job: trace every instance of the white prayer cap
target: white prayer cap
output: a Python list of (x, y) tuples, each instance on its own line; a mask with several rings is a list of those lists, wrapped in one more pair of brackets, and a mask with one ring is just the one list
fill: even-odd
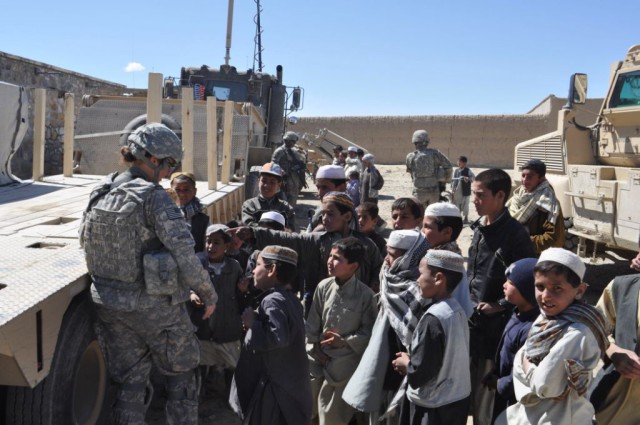
[(425, 257), (429, 266), (435, 267), (465, 274), (464, 262), (464, 258), (458, 254), (447, 250), (429, 249)]
[(285, 226), (285, 217), (280, 213), (276, 211), (267, 211), (260, 216), (259, 222), (270, 220), (278, 223), (282, 225), (283, 226)]
[(461, 218), (461, 214), (459, 209), (454, 204), (446, 202), (438, 202), (429, 205), (426, 209), (424, 216), (435, 217), (445, 217), (443, 216), (456, 217)]
[(374, 156), (372, 154), (368, 153), (369, 154), (365, 154), (362, 159), (366, 161), (374, 162)]
[(570, 269), (582, 280), (586, 271), (586, 267), (583, 261), (577, 255), (572, 252), (562, 248), (548, 248), (542, 252), (538, 260), (538, 263), (545, 261), (552, 261), (564, 265)]
[(357, 148), (354, 146), (349, 146), (348, 148), (348, 152), (357, 152)]
[(316, 179), (342, 179), (346, 180), (345, 172), (343, 167), (336, 165), (326, 165), (319, 168), (316, 173)]
[(419, 232), (415, 230), (406, 230), (397, 230), (391, 232), (387, 244), (387, 246), (394, 248), (405, 250), (410, 249), (415, 243), (419, 236)]

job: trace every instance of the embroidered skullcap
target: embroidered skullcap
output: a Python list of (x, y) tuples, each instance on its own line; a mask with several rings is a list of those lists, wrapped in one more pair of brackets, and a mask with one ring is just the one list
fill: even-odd
[(343, 167), (336, 165), (326, 165), (319, 168), (316, 173), (316, 179), (342, 179), (346, 180), (345, 172)]
[(349, 146), (348, 148), (348, 152), (352, 152), (357, 153), (357, 147), (353, 146)]
[(416, 144), (417, 143), (429, 143), (430, 139), (428, 132), (425, 130), (416, 130), (413, 134), (412, 139), (412, 143)]
[(208, 236), (215, 233), (221, 232), (225, 234), (225, 235), (229, 235), (226, 233), (229, 229), (229, 227), (223, 224), (212, 224), (207, 227), (206, 232), (206, 236)]
[(461, 214), (459, 209), (454, 204), (446, 202), (437, 202), (430, 205), (426, 208), (424, 216), (433, 217), (456, 217), (461, 218)]
[(411, 248), (419, 237), (420, 233), (418, 231), (410, 229), (400, 230), (392, 231), (389, 236), (387, 246), (398, 249), (407, 250)]
[(451, 251), (430, 249), (427, 253), (425, 257), (429, 266), (435, 267), (465, 274), (464, 262), (464, 258), (460, 255)]
[(195, 185), (196, 180), (194, 174), (180, 171), (181, 172), (176, 172), (171, 175), (170, 180), (172, 184), (174, 179), (182, 177), (182, 178), (191, 180)]
[(282, 169), (279, 164), (270, 162), (263, 165), (260, 170), (259, 174), (266, 174), (273, 175), (282, 179), (283, 174)]
[(562, 248), (548, 248), (542, 252), (538, 260), (538, 263), (544, 261), (552, 261), (564, 265), (570, 269), (582, 280), (586, 271), (586, 267), (581, 258), (572, 252)]
[(277, 261), (281, 261), (297, 266), (298, 256), (297, 252), (292, 249), (286, 247), (274, 245), (271, 245), (264, 248), (261, 252), (262, 257), (268, 259)]
[(285, 218), (283, 215), (276, 211), (267, 211), (260, 216), (259, 222), (268, 221), (273, 221), (285, 226)]
[(525, 300), (534, 305), (536, 305), (535, 292), (535, 288), (534, 284), (535, 280), (534, 275), (534, 268), (537, 262), (537, 258), (524, 258), (513, 263), (506, 269), (505, 274), (506, 278), (516, 287)]
[(373, 157), (375, 156), (369, 153), (367, 154), (365, 154), (362, 159), (366, 161), (372, 162), (373, 163), (375, 158)]
[(338, 205), (342, 205), (350, 209), (354, 208), (353, 202), (351, 198), (347, 193), (341, 192), (327, 192), (322, 199), (322, 203), (334, 203)]

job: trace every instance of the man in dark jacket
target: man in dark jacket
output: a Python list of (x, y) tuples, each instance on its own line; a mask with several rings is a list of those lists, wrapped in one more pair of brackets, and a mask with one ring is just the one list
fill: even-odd
[(472, 302), (476, 304), (476, 310), (470, 321), (470, 335), (472, 390), (472, 400), (474, 424), (489, 425), (491, 421), (494, 393), (482, 385), (482, 379), (494, 368), (494, 356), (503, 330), (510, 315), (502, 291), (505, 271), (508, 266), (519, 259), (536, 256), (533, 245), (525, 228), (517, 221), (510, 216), (505, 204), (509, 198), (511, 186), (511, 179), (507, 173), (499, 169), (489, 169), (478, 174), (472, 185), (473, 203), (480, 218), (471, 226), (474, 231), (468, 257), (468, 276)]

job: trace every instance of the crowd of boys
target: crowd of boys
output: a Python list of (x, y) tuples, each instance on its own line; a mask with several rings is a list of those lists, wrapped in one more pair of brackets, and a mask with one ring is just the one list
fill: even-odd
[[(202, 207), (196, 197), (195, 178), (186, 172), (171, 176), (175, 199), (190, 227), (203, 265), (219, 297), (215, 313), (203, 321), (201, 300), (193, 293), (188, 306), (200, 340), (201, 381), (224, 378), (229, 403), (246, 424), (342, 424), (383, 422), (389, 424), (466, 424), (470, 414), (474, 424), (589, 424), (640, 423), (634, 400), (640, 400), (640, 365), (638, 340), (640, 275), (618, 277), (607, 287), (596, 307), (585, 303), (584, 263), (575, 254), (562, 248), (564, 240), (563, 216), (552, 188), (545, 179), (545, 163), (535, 159), (522, 165), (522, 184), (511, 197), (511, 177), (501, 169), (489, 169), (474, 175), (461, 155), (451, 181), (451, 164), (441, 153), (427, 148), (429, 134), (421, 129), (412, 135), (416, 151), (407, 158), (407, 169), (413, 175), (414, 197), (396, 198), (391, 208), (390, 233), (380, 234), (378, 196), (383, 180), (371, 154), (361, 155), (352, 145), (345, 159), (337, 149), (334, 164), (321, 167), (314, 178), (321, 204), (309, 221), (307, 232), (297, 233), (291, 190), (287, 189), (287, 202), (278, 196), (286, 181), (284, 168), (298, 162), (291, 148), (294, 135), (287, 133), (285, 148), (277, 154), (290, 164), (266, 163), (259, 172), (259, 195), (243, 203), (241, 223), (201, 225)], [(474, 235), (468, 252), (461, 252), (456, 241), (468, 219), (470, 201), (480, 217), (470, 225)], [(453, 203), (438, 202), (442, 183), (452, 181)], [(603, 359), (606, 365), (594, 381), (591, 376)], [(631, 266), (640, 272), (640, 253)], [(300, 182), (290, 185), (299, 192)]]

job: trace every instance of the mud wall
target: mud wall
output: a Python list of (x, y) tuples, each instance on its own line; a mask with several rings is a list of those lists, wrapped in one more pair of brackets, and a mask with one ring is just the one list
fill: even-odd
[(377, 164), (403, 164), (407, 154), (413, 150), (411, 136), (416, 129), (427, 129), (431, 139), (430, 146), (438, 149), (454, 163), (456, 158), (461, 155), (468, 156), (470, 166), (487, 167), (511, 167), (513, 162), (513, 149), (517, 143), (552, 131), (555, 126), (550, 123), (549, 115), (531, 115), (459, 116), (359, 117), (300, 118), (293, 129), (297, 132), (307, 132), (315, 134), (319, 128), (327, 128), (375, 154)]
[(62, 173), (62, 162), (64, 131), (64, 93), (73, 93), (75, 97), (76, 116), (82, 100), (82, 95), (88, 94), (109, 95), (121, 95), (128, 90), (126, 86), (95, 78), (57, 67), (6, 53), (0, 51), (0, 81), (22, 86), (26, 88), (30, 106), (29, 113), (30, 125), (22, 144), (13, 157), (11, 163), (12, 171), (17, 177), (25, 179), (30, 178), (32, 173), (34, 89), (39, 88), (47, 88), (47, 96), (46, 105), (47, 115), (45, 121), (46, 132), (45, 145), (45, 174), (49, 175)]

